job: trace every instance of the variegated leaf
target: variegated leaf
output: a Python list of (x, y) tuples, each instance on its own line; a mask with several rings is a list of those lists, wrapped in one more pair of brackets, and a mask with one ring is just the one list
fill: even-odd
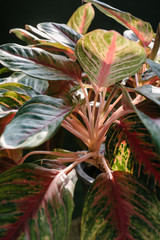
[(48, 81), (40, 79), (34, 78), (21, 72), (14, 72), (14, 73), (9, 76), (10, 77), (0, 79), (2, 81), (0, 82), (1, 84), (8, 83), (19, 83), (24, 84), (24, 85), (32, 88), (36, 92), (38, 92), (42, 94), (46, 92), (48, 88), (49, 84), (48, 85)]
[(160, 88), (155, 86), (149, 85), (143, 85), (145, 86), (141, 86), (134, 89), (134, 91), (144, 96), (148, 99), (149, 99), (154, 102), (160, 106)]
[[(1, 159), (4, 157), (11, 159), (16, 163), (18, 164), (18, 163), (22, 157), (23, 155), (23, 150), (21, 149), (13, 149), (15, 150), (9, 149), (4, 149), (0, 151), (0, 155)], [(1, 165), (2, 166), (4, 164), (1, 164)], [(2, 160), (0, 161), (2, 162)]]
[(13, 109), (12, 110), (4, 111), (0, 106), (0, 135), (2, 134), (7, 124), (9, 124), (9, 123), (13, 118), (15, 115), (17, 111)]
[(29, 148), (37, 146), (49, 139), (53, 134), (55, 134), (60, 125), (66, 116), (72, 111), (72, 107), (67, 105), (64, 100), (43, 95), (40, 95), (32, 98), (24, 104), (19, 110), (12, 121), (7, 125), (4, 132), (1, 137), (1, 147), (9, 149), (23, 148), (25, 147)]
[(155, 74), (160, 78), (160, 64), (151, 60), (152, 59), (147, 59), (147, 62)]
[(137, 239), (141, 240), (150, 239), (154, 240), (159, 238), (160, 234), (160, 225), (159, 221), (160, 217), (160, 204), (158, 200), (153, 193), (146, 188), (142, 183), (129, 173), (121, 172), (117, 171), (109, 174), (105, 173), (98, 176), (87, 194), (83, 211), (82, 221), (81, 238), (83, 240), (96, 240), (100, 239), (107, 240), (132, 240)]
[[(10, 32), (15, 34), (17, 37), (24, 41), (28, 44), (31, 44), (41, 48), (51, 53), (56, 54), (57, 52), (61, 52), (65, 53), (73, 58), (74, 58), (74, 51), (68, 47), (61, 44), (62, 43), (55, 42), (55, 40), (49, 38), (51, 37), (48, 36), (46, 34), (44, 39), (43, 32), (39, 31), (38, 29), (34, 28), (35, 29), (36, 29), (34, 32), (37, 34), (38, 34), (40, 32), (41, 33), (40, 38), (26, 30), (18, 28), (14, 28), (16, 29), (11, 29)], [(28, 30), (32, 30), (32, 26), (31, 29)], [(38, 33), (36, 33), (36, 31), (37, 29), (37, 31)], [(47, 40), (46, 38), (47, 37)]]
[(34, 91), (31, 87), (23, 85), (24, 84), (11, 82), (9, 83), (1, 83), (0, 86), (0, 95), (1, 95), (10, 91), (12, 91), (22, 95), (27, 95), (25, 96), (33, 97), (39, 95), (39, 93)]
[(49, 53), (63, 55), (61, 54), (65, 54), (74, 61), (76, 61), (75, 55), (73, 50), (70, 48), (61, 44), (61, 43), (49, 41), (41, 41), (41, 43), (35, 45), (35, 47), (37, 47), (49, 52)]
[(26, 24), (25, 27), (25, 29), (33, 33), (37, 36), (42, 39), (46, 39), (49, 40), (47, 39), (53, 40), (50, 36), (46, 34), (42, 31), (41, 31), (38, 29), (30, 25)]
[(64, 24), (60, 24), (52, 22), (45, 22), (37, 25), (38, 29), (51, 37), (51, 39), (55, 40), (56, 42), (61, 43), (61, 44), (70, 48), (73, 50), (75, 49), (76, 42), (82, 37), (82, 35), (78, 33), (74, 30), (68, 26)]
[(31, 98), (29, 96), (20, 94), (13, 91), (6, 91), (8, 92), (4, 92), (3, 95), (0, 96), (0, 118), (2, 118), (8, 115), (9, 114), (16, 113), (19, 108), (26, 102)]
[(139, 70), (146, 59), (146, 54), (144, 48), (140, 46), (137, 42), (131, 41), (122, 36), (118, 33), (114, 31), (96, 30), (87, 34), (79, 40), (76, 46), (75, 50), (77, 58), (82, 66), (84, 70), (88, 75), (91, 81), (95, 84), (100, 88), (103, 87), (107, 87), (121, 80), (126, 77), (130, 76), (134, 74)]
[(0, 202), (1, 206), (0, 211), (0, 239), (3, 240), (19, 239), (24, 240), (43, 239), (66, 240), (69, 232), (73, 209), (73, 193), (76, 181), (75, 171), (73, 171), (68, 175), (62, 174), (60, 173), (65, 167), (59, 164), (56, 169), (46, 169), (46, 168), (31, 164), (24, 164), (13, 168), (1, 174), (0, 183)]
[(139, 165), (139, 175), (142, 167), (143, 169), (143, 173), (148, 175), (148, 179), (151, 175), (155, 179), (154, 186), (157, 181), (160, 186), (160, 160), (158, 155), (155, 150), (155, 148), (150, 135), (148, 131), (137, 116), (136, 114), (130, 114), (120, 119), (119, 124), (118, 123), (112, 126), (109, 130), (107, 134), (106, 143), (106, 157), (110, 163), (113, 170), (118, 170), (127, 171), (133, 173), (135, 166), (137, 169), (137, 165)]
[(49, 83), (49, 87), (47, 92), (45, 93), (49, 96), (51, 96), (61, 98), (66, 98), (66, 96), (70, 91), (76, 84), (74, 81), (50, 81)]
[(93, 8), (90, 3), (88, 3), (79, 7), (73, 14), (69, 20), (67, 24), (67, 25), (73, 29), (77, 32), (83, 35), (86, 33), (94, 17), (95, 13)]
[(155, 149), (159, 155), (160, 157), (160, 113), (160, 109), (158, 105), (156, 109), (155, 108), (155, 112), (152, 112), (151, 117), (149, 112), (149, 115), (148, 113), (146, 114), (143, 110), (143, 108), (139, 109), (134, 105), (132, 104), (132, 100), (129, 94), (126, 90), (124, 86), (121, 86), (123, 94), (123, 98), (124, 108), (126, 108), (134, 110), (141, 121), (149, 132), (155, 147)]
[(36, 78), (47, 80), (73, 80), (77, 78), (81, 77), (81, 73), (80, 66), (76, 63), (64, 56), (53, 54), (39, 48), (27, 46), (23, 46), (16, 44), (5, 44), (1, 46), (0, 47), (0, 63), (5, 66), (14, 71), (21, 71), (24, 73)]
[(28, 44), (38, 44), (40, 39), (36, 36), (29, 32), (23, 29), (19, 28), (13, 28), (15, 29), (11, 29), (10, 32), (10, 33), (14, 33), (17, 37)]
[(122, 11), (112, 7), (105, 3), (95, 0), (84, 0), (85, 2), (89, 2), (93, 4), (101, 11), (108, 16), (114, 19), (121, 24), (127, 28), (131, 30), (135, 33), (142, 43), (144, 47), (147, 47), (152, 40), (154, 36), (154, 33), (151, 24), (140, 19), (135, 17), (129, 13), (127, 12)]

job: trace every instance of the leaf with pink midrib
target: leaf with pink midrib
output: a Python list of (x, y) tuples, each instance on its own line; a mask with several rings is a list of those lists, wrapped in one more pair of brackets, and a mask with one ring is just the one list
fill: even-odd
[(146, 54), (144, 48), (137, 43), (129, 40), (125, 38), (115, 31), (107, 31), (99, 29), (91, 32), (85, 35), (78, 41), (75, 49), (75, 53), (78, 60), (83, 68), (85, 72), (89, 77), (91, 81), (99, 88), (107, 87), (127, 77), (135, 74), (139, 70), (146, 59)]
[(73, 14), (69, 20), (67, 24), (70, 27), (76, 31), (81, 34), (85, 34), (87, 31), (94, 17), (94, 10), (90, 3), (87, 3), (78, 8)]
[(114, 19), (121, 24), (127, 28), (131, 30), (135, 33), (142, 43), (144, 47), (147, 47), (149, 45), (153, 38), (154, 34), (151, 24), (140, 19), (135, 17), (129, 13), (127, 12), (122, 11), (112, 7), (109, 5), (105, 3), (95, 0), (85, 0), (85, 2), (89, 2), (93, 4), (101, 11), (108, 16)]
[[(57, 164), (57, 169), (51, 169), (51, 170), (31, 164), (24, 164), (11, 169), (2, 174), (0, 183), (2, 196), (0, 199), (1, 204), (0, 225), (0, 239), (3, 240), (17, 239), (20, 235), (20, 239), (35, 239), (39, 240), (44, 239), (53, 239), (57, 240), (62, 239), (66, 239), (68, 234), (73, 208), (72, 192), (75, 185), (75, 174), (73, 171), (68, 177), (64, 174), (60, 175), (59, 173), (64, 169), (64, 165)], [(16, 170), (16, 175), (14, 174)]]
[(93, 185), (89, 190), (85, 202), (82, 219), (82, 240), (98, 239), (109, 240), (107, 239), (118, 240), (128, 240), (141, 239), (141, 240), (150, 238), (151, 239), (155, 239), (159, 236), (160, 232), (159, 220), (159, 213), (160, 205), (157, 198), (133, 176), (131, 174), (123, 172), (113, 172), (111, 179), (106, 172), (98, 176)]

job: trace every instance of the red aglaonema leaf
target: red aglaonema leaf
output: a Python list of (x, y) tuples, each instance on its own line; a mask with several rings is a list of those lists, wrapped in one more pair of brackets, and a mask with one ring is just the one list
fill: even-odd
[(3, 148), (9, 149), (24, 148), (28, 148), (37, 146), (43, 143), (53, 136), (57, 131), (63, 121), (66, 117), (72, 110), (72, 106), (68, 105), (64, 99), (56, 98), (51, 97), (46, 95), (40, 95), (32, 98), (24, 104), (19, 110), (12, 121), (7, 125), (1, 137), (0, 143)]
[(105, 173), (98, 176), (87, 194), (85, 201), (84, 209), (83, 209), (81, 238), (82, 240), (99, 239), (125, 240), (144, 239), (158, 239), (160, 235), (160, 227), (159, 223), (160, 213), (160, 204), (158, 200), (153, 193), (148, 190), (139, 180), (132, 175), (128, 173), (117, 171), (109, 174)]
[[(16, 113), (16, 111), (12, 113), (12, 110), (10, 114), (10, 111), (6, 111), (5, 114), (4, 111), (1, 110), (0, 113), (1, 118), (0, 119), (0, 135), (3, 133), (4, 129), (5, 128), (7, 124), (10, 124), (8, 123), (12, 120)], [(2, 118), (3, 114), (5, 115), (4, 118), (3, 116)]]
[(0, 174), (10, 169), (11, 168), (12, 168), (18, 165), (13, 159), (6, 157), (1, 157), (0, 155), (0, 166), (1, 164), (0, 170)]
[(122, 11), (112, 7), (105, 3), (95, 0), (85, 0), (85, 2), (89, 2), (93, 4), (101, 11), (108, 16), (114, 19), (121, 24), (127, 28), (131, 30), (135, 33), (142, 43), (144, 47), (147, 47), (152, 40), (154, 35), (154, 33), (151, 25), (150, 24), (150, 23), (143, 21), (140, 19), (135, 17), (129, 13), (127, 12)]
[(15, 29), (12, 29), (11, 28), (10, 33), (14, 33), (18, 38), (24, 41), (28, 44), (38, 44), (40, 39), (36, 36), (29, 32), (23, 29), (17, 28), (13, 28)]
[(40, 23), (37, 25), (38, 29), (46, 34), (53, 40), (57, 42), (74, 50), (76, 43), (76, 42), (83, 36), (65, 24), (60, 24), (53, 22), (43, 22), (45, 23)]
[(81, 38), (77, 43), (75, 50), (76, 56), (80, 63), (92, 82), (98, 86), (98, 88), (107, 87), (114, 84), (119, 81), (120, 81), (126, 77), (134, 75), (139, 70), (146, 59), (146, 54), (144, 48), (137, 43), (138, 42), (131, 41), (127, 39), (115, 31), (107, 31), (99, 29), (88, 33)]
[[(159, 115), (160, 110), (159, 106), (154, 104), (154, 111), (152, 111), (151, 117), (150, 114), (146, 114), (143, 110), (143, 108), (138, 109), (138, 106), (135, 106), (132, 102), (132, 100), (129, 94), (124, 86), (121, 86), (123, 94), (123, 104), (124, 108), (127, 108), (135, 111), (137, 115), (148, 131), (149, 132), (155, 147), (155, 149), (159, 155), (160, 156), (160, 118), (160, 113)], [(157, 96), (155, 95), (156, 96), (151, 98), (152, 101), (157, 103)], [(142, 95), (143, 93), (142, 92), (142, 88), (141, 91)], [(148, 92), (147, 95), (145, 96), (148, 96)], [(153, 116), (155, 117), (152, 117)]]
[(49, 83), (49, 87), (46, 93), (46, 94), (50, 96), (62, 98), (66, 98), (66, 96), (73, 86), (74, 86), (77, 84), (73, 81), (50, 81)]
[[(21, 149), (17, 149), (11, 150), (13, 149), (4, 149), (0, 151), (0, 157), (2, 158), (4, 157), (9, 158), (13, 161), (18, 164), (18, 163), (21, 159), (23, 154), (23, 150)], [(2, 168), (2, 165), (1, 166)]]
[(5, 44), (0, 46), (0, 58), (1, 58), (0, 62), (5, 66), (10, 69), (14, 71), (20, 71), (28, 75), (39, 79), (50, 80), (73, 80), (76, 78), (80, 78), (81, 76), (81, 71), (80, 67), (78, 63), (73, 61), (67, 57), (55, 54), (52, 54), (42, 49), (35, 47), (27, 46), (23, 46), (16, 44)]
[[(27, 44), (36, 46), (54, 54), (58, 52), (63, 53), (64, 53), (69, 56), (74, 60), (75, 60), (74, 53), (74, 51), (70, 48), (61, 44), (61, 43), (56, 42), (48, 36), (47, 35), (43, 36), (43, 32), (39, 31), (38, 29), (30, 27), (29, 29), (32, 30), (34, 29), (34, 32), (37, 34), (40, 33), (40, 38), (26, 30), (18, 28), (12, 29), (11, 28), (10, 32), (13, 33), (19, 38), (23, 41), (25, 41)], [(36, 32), (37, 30), (37, 33)]]
[(20, 239), (56, 239), (54, 240), (66, 239), (68, 234), (70, 225), (73, 208), (73, 195), (74, 187), (76, 182), (75, 171), (73, 171), (67, 176), (62, 172), (65, 167), (57, 163), (57, 167), (54, 163), (54, 169), (48, 169), (32, 164), (25, 164), (17, 166), (1, 174), (0, 183), (1, 194), (0, 199), (1, 208), (0, 209), (0, 239), (4, 240), (17, 239), (20, 235)]
[(81, 34), (85, 34), (87, 31), (94, 17), (95, 13), (93, 8), (91, 4), (89, 3), (87, 3), (78, 8), (73, 14), (69, 20), (67, 24), (70, 27), (76, 31)]
[(151, 137), (148, 131), (142, 123), (140, 119), (135, 114), (131, 114), (122, 118), (121, 118), (119, 122), (111, 127), (109, 130), (106, 141), (106, 156), (114, 170), (121, 170), (126, 171), (133, 172), (135, 166), (137, 169), (137, 165), (139, 165), (139, 174), (142, 167), (143, 167), (143, 173), (148, 175), (148, 177), (152, 176), (155, 180), (154, 185), (157, 181), (160, 186), (160, 160), (158, 155), (155, 150)]

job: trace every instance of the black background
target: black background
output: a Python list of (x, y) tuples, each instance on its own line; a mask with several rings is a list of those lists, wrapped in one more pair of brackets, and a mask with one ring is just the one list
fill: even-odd
[[(13, 34), (9, 34), (9, 30), (13, 28), (24, 28), (24, 24), (29, 24), (35, 27), (37, 23), (48, 21), (60, 23), (67, 23), (67, 22), (74, 11), (82, 4), (80, 0), (32, 0), (25, 1), (13, 0), (1, 0), (0, 6), (1, 10), (0, 33), (0, 44), (8, 42), (18, 42), (18, 40)], [(145, 0), (133, 1), (121, 0), (102, 0), (110, 5), (123, 11), (129, 12), (133, 15), (151, 23), (151, 24), (155, 32), (160, 19), (159, 2), (160, 1), (156, 0), (149, 1)], [(89, 30), (92, 30), (96, 28), (101, 28), (109, 30), (113, 29), (122, 33), (124, 29), (121, 25), (117, 23), (112, 19), (95, 9), (96, 14), (92, 24)]]

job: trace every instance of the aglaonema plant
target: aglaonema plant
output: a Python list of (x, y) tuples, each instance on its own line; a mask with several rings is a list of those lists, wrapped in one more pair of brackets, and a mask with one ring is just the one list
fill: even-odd
[[(3, 66), (0, 71), (1, 75), (0, 84), (0, 128), (1, 134), (0, 143), (1, 147), (0, 156), (0, 240), (23, 239), (51, 239), (58, 240), (67, 239), (70, 228), (74, 206), (74, 189), (77, 181), (77, 177), (75, 169), (77, 165), (84, 162), (99, 169), (100, 173), (89, 188), (84, 203), (82, 216), (81, 235), (82, 240), (97, 240), (160, 239), (160, 205), (159, 201), (160, 167), (160, 69), (159, 59), (160, 27), (155, 34), (150, 24), (139, 19), (126, 12), (121, 11), (96, 0), (85, 0), (84, 4), (77, 9), (66, 24), (59, 24), (52, 22), (38, 23), (37, 28), (27, 25), (25, 30), (17, 28), (10, 31), (24, 41), (26, 45), (8, 43), (0, 46), (0, 62)], [(99, 29), (86, 33), (94, 17), (94, 10), (92, 5), (127, 28), (123, 36), (119, 32)], [(66, 144), (72, 146), (75, 141), (78, 150), (74, 151), (69, 148), (65, 149)], [(67, 141), (65, 137), (68, 131), (76, 138)]]

